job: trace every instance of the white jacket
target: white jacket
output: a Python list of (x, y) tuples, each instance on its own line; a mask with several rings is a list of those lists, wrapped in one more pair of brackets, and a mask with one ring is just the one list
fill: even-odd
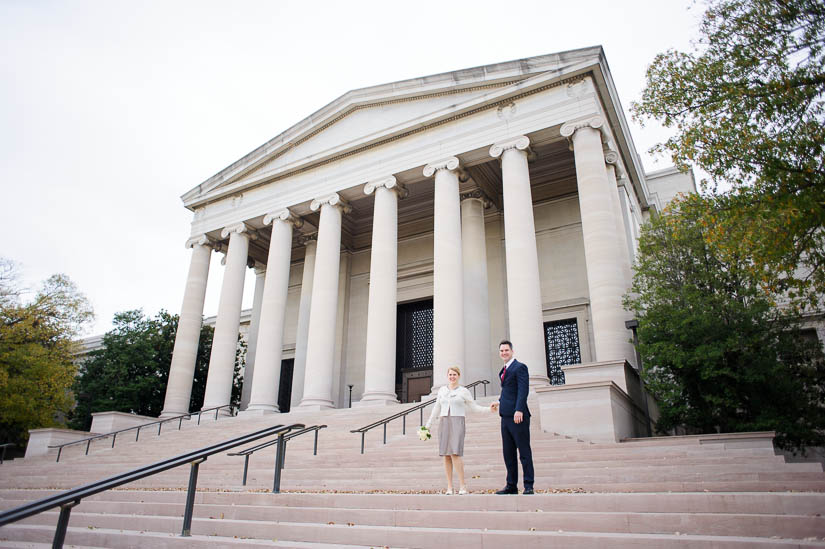
[(473, 399), (468, 389), (463, 386), (459, 386), (451, 390), (447, 385), (443, 385), (439, 390), (435, 404), (426, 425), (429, 429), (435, 417), (454, 416), (465, 416), (465, 404), (473, 410), (483, 412), (489, 411), (489, 408), (478, 405)]

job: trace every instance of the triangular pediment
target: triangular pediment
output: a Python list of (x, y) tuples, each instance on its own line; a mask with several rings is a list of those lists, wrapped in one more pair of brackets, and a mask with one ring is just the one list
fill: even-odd
[(253, 183), (276, 177), (371, 143), (401, 135), (410, 128), (448, 118), (455, 112), (473, 108), (487, 101), (498, 100), (510, 93), (516, 93), (532, 81), (553, 78), (562, 78), (583, 68), (603, 61), (603, 49), (599, 46), (535, 57), (354, 90), (345, 94), (188, 192), (182, 198), (189, 207), (224, 194), (242, 190), (246, 182)]

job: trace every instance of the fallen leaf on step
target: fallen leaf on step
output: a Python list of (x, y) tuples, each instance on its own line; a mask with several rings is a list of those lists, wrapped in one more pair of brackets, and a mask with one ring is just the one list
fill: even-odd
[(536, 528), (535, 527), (531, 527), (530, 529), (529, 527), (529, 531), (536, 531)]
[(224, 519), (224, 513), (220, 513), (220, 519)]
[(355, 524), (351, 522), (347, 522), (347, 526), (354, 526)]
[(326, 524), (330, 525), (332, 525), (336, 524), (332, 521), (331, 521)]

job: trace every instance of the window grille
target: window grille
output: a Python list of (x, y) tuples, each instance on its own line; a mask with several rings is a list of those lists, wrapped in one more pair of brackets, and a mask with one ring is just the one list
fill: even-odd
[(548, 376), (552, 385), (562, 385), (566, 382), (561, 366), (581, 363), (581, 357), (577, 322), (575, 318), (544, 323), (545, 335), (545, 342), (547, 361)]

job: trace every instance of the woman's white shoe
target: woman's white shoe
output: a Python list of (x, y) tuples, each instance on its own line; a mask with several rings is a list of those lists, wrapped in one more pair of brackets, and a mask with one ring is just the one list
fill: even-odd
[(451, 489), (447, 489), (445, 493), (447, 495), (453, 495), (453, 490)]
[(461, 495), (465, 495), (469, 492), (465, 489), (463, 488), (459, 490), (458, 494)]

